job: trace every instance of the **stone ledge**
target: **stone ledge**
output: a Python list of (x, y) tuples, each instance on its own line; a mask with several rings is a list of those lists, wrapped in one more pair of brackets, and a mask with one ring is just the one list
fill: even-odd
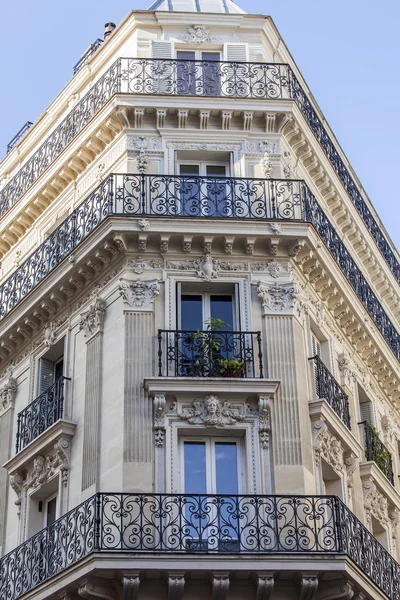
[(40, 454), (46, 454), (60, 438), (71, 438), (75, 435), (76, 423), (64, 419), (60, 419), (31, 442), (17, 454), (12, 458), (6, 462), (3, 466), (7, 471), (9, 476), (13, 476), (17, 473), (26, 469), (28, 465), (32, 463), (35, 457)]
[(363, 451), (363, 447), (352, 433), (341, 420), (325, 399), (317, 399), (309, 402), (309, 412), (311, 421), (315, 421), (319, 419), (326, 421), (330, 430), (338, 436), (348, 452), (352, 453), (357, 457), (362, 456)]
[(189, 393), (215, 393), (219, 395), (230, 395), (253, 396), (274, 395), (279, 387), (280, 382), (275, 380), (256, 378), (224, 378), (202, 377), (155, 377), (144, 379), (144, 385), (146, 390), (151, 395), (158, 395), (171, 393), (177, 396)]
[(360, 463), (360, 476), (362, 480), (372, 480), (380, 491), (389, 501), (395, 507), (400, 511), (400, 494), (381, 471), (374, 461), (366, 461)]

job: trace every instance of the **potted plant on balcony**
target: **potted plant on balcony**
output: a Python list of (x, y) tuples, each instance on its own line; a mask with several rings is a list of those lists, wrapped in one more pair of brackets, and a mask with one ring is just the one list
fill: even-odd
[(219, 375), (223, 377), (244, 377), (244, 361), (233, 358), (229, 359), (219, 359), (218, 364)]
[(218, 332), (223, 333), (223, 330), (230, 326), (221, 319), (212, 317), (206, 320), (206, 331), (201, 331), (198, 329), (193, 338), (193, 342), (198, 347), (198, 352), (193, 363), (193, 374), (196, 376), (210, 374), (215, 376), (232, 377), (244, 377), (244, 362), (235, 358), (224, 358), (222, 352), (223, 336), (218, 335)]

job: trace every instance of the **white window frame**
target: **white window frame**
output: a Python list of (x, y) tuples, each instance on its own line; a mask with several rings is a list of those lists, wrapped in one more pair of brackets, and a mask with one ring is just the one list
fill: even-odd
[(235, 443), (237, 450), (237, 467), (238, 495), (242, 495), (246, 493), (247, 486), (246, 471), (244, 467), (244, 447), (245, 441), (243, 437), (235, 436), (218, 436), (212, 433), (192, 436), (187, 434), (181, 435), (178, 433), (179, 471), (180, 484), (183, 495), (185, 492), (185, 475), (184, 452), (184, 442), (205, 443), (206, 463), (206, 490), (205, 494), (217, 494), (216, 487), (216, 466), (215, 445), (219, 442)]
[(195, 48), (185, 47), (175, 47), (175, 54), (176, 60), (185, 60), (179, 58), (178, 55), (179, 52), (191, 52), (195, 55), (193, 59), (188, 59), (186, 60), (203, 61), (207, 61), (207, 59), (202, 57), (203, 54), (214, 54), (219, 53), (219, 61), (210, 61), (213, 62), (221, 62), (223, 59), (223, 50), (222, 48), (215, 50), (207, 50)]
[(177, 319), (178, 329), (181, 330), (182, 302), (182, 295), (187, 295), (202, 296), (203, 299), (202, 304), (202, 314), (203, 322), (202, 326), (204, 330), (207, 325), (206, 323), (207, 319), (211, 318), (211, 296), (226, 296), (231, 295), (232, 299), (233, 323), (233, 328), (226, 331), (240, 331), (237, 306), (237, 296), (236, 289), (233, 293), (220, 291), (204, 292), (200, 291), (182, 291), (181, 281), (178, 284), (178, 310)]
[[(228, 161), (225, 162), (221, 161), (211, 161), (213, 160), (202, 161), (186, 159), (178, 159), (178, 170), (180, 176), (180, 165), (199, 165), (199, 177), (206, 177), (207, 175), (206, 170), (208, 166), (224, 166), (226, 170), (225, 177), (230, 177), (230, 162)], [(224, 177), (224, 175), (215, 175), (214, 177), (218, 178), (219, 177)]]

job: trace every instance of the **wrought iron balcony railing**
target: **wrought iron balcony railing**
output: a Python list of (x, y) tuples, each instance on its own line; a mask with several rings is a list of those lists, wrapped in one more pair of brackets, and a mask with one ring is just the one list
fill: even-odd
[(390, 452), (380, 439), (378, 433), (374, 427), (365, 421), (359, 424), (363, 425), (364, 431), (365, 457), (367, 461), (374, 461), (379, 468), (394, 487), (394, 478), (392, 456)]
[(158, 344), (159, 376), (194, 377), (231, 377), (248, 378), (263, 377), (263, 362), (261, 346), (261, 332), (211, 331), (182, 331), (158, 330)]
[(18, 142), (30, 128), (33, 124), (32, 122), (28, 121), (27, 121), (8, 144), (7, 147), (7, 153), (9, 153), (14, 147)]
[(17, 421), (16, 454), (20, 451), (57, 421), (63, 417), (64, 399), (64, 383), (68, 378), (61, 376), (57, 380), (22, 411), (18, 414)]
[(388, 316), (340, 237), (304, 181), (297, 180), (251, 179), (157, 175), (111, 175), (107, 177), (5, 281), (0, 287), (0, 321), (51, 272), (108, 216), (138, 216), (182, 218), (206, 218), (272, 220), (299, 220), (311, 223), (318, 233), (395, 356), (400, 360), (400, 335)]
[(90, 56), (100, 47), (103, 42), (103, 40), (99, 38), (86, 50), (86, 51), (81, 57), (80, 59), (75, 65), (73, 69), (73, 75), (75, 75), (82, 67)]
[(347, 395), (322, 361), (318, 355), (308, 359), (313, 361), (316, 391), (318, 398), (325, 399), (349, 430), (351, 429), (350, 423), (349, 404), (348, 396)]
[(181, 61), (166, 59), (138, 58), (119, 58), (102, 76), (0, 192), (0, 217), (4, 215), (21, 197), (110, 99), (117, 93), (132, 94), (143, 94), (217, 96), (265, 100), (272, 99), (292, 99), (297, 105), (324, 152), (396, 279), (400, 283), (400, 265), (385, 236), (344, 163), (334, 143), (291, 68), (285, 64), (200, 61)]
[(19, 546), (0, 560), (0, 598), (16, 599), (93, 553), (171, 554), (190, 555), (259, 555), (265, 558), (272, 555), (293, 555), (294, 561), (303, 556), (347, 555), (390, 600), (398, 600), (400, 592), (400, 566), (368, 530), (338, 498), (333, 496), (259, 496), (193, 495), (98, 493)]

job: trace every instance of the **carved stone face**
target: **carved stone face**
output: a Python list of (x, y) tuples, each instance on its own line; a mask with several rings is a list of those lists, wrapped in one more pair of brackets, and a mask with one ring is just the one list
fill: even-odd
[(216, 415), (218, 411), (219, 407), (219, 401), (217, 397), (213, 396), (207, 396), (204, 403), (205, 405), (206, 410), (209, 415)]

